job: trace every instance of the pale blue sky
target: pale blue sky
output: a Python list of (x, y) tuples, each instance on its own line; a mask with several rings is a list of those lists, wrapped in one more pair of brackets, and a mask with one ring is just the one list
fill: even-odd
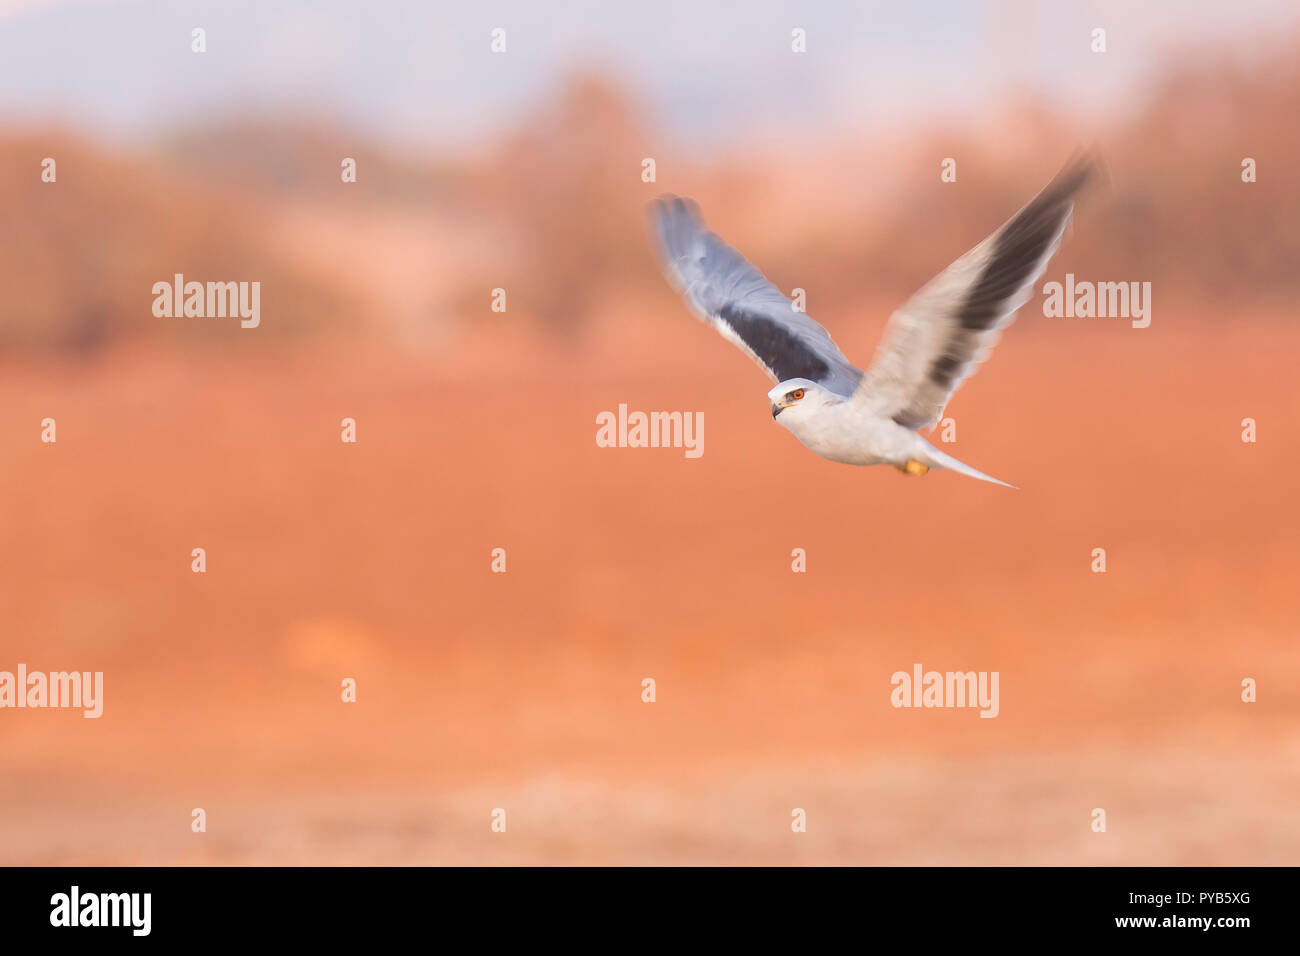
[[(121, 138), (149, 135), (180, 122), (192, 124), (244, 109), (323, 112), (396, 141), (458, 148), (507, 128), (551, 94), (565, 74), (593, 66), (611, 73), (645, 106), (657, 129), (705, 149), (799, 127), (868, 129), (909, 117), (964, 116), (1002, 103), (1017, 89), (1029, 89), (1072, 108), (1121, 109), (1139, 106), (1153, 72), (1188, 44), (1246, 54), (1262, 34), (1294, 44), (1300, 4), (1286, 0), (1084, 0), (1078, 3), (995, 0), (984, 2), (658, 0), (654, 2), (495, 0), (0, 0), (0, 119), (56, 123)], [(1092, 27), (1106, 27), (1109, 51), (1098, 57), (1087, 49)], [(194, 25), (207, 28), (208, 53), (191, 54), (188, 37)], [(498, 25), (507, 29), (508, 53), (489, 53), (489, 31)], [(796, 26), (807, 29), (809, 53), (790, 53), (790, 32)]]

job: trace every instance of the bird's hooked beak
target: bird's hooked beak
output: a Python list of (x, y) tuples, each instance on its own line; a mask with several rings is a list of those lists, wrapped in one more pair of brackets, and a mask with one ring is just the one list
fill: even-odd
[(772, 416), (774, 420), (776, 419), (786, 406), (773, 403), (771, 407)]

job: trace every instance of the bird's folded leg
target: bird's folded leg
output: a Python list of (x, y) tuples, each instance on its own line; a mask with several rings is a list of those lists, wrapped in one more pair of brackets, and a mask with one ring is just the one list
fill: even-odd
[(909, 459), (903, 464), (894, 466), (901, 472), (909, 475), (918, 476), (924, 475), (930, 470), (928, 466), (915, 459)]

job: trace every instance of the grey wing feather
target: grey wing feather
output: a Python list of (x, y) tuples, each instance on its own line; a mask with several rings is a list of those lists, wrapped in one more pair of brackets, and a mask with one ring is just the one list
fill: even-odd
[(1057, 247), (1071, 215), (1074, 196), (1097, 168), (1095, 157), (1083, 153), (1067, 164), (1051, 183), (1010, 220), (929, 282), (891, 316), (874, 360), (859, 393), (879, 414), (913, 430), (938, 422), (950, 397), (987, 357), (1003, 329), (1013, 321), (1017, 310), (1025, 303)]
[(854, 394), (864, 374), (844, 357), (824, 328), (801, 311), (751, 264), (704, 225), (695, 202), (667, 195), (654, 202), (653, 212), (659, 246), (667, 277), (698, 315), (758, 362), (777, 382), (804, 377), (846, 398)]

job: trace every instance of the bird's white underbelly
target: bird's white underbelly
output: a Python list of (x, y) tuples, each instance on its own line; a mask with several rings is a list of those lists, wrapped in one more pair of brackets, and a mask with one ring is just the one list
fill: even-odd
[(915, 455), (925, 443), (915, 432), (892, 421), (868, 413), (861, 406), (846, 402), (818, 409), (818, 414), (802, 416), (782, 414), (777, 419), (807, 448), (822, 457), (837, 462), (863, 466), (883, 463), (902, 464)]

